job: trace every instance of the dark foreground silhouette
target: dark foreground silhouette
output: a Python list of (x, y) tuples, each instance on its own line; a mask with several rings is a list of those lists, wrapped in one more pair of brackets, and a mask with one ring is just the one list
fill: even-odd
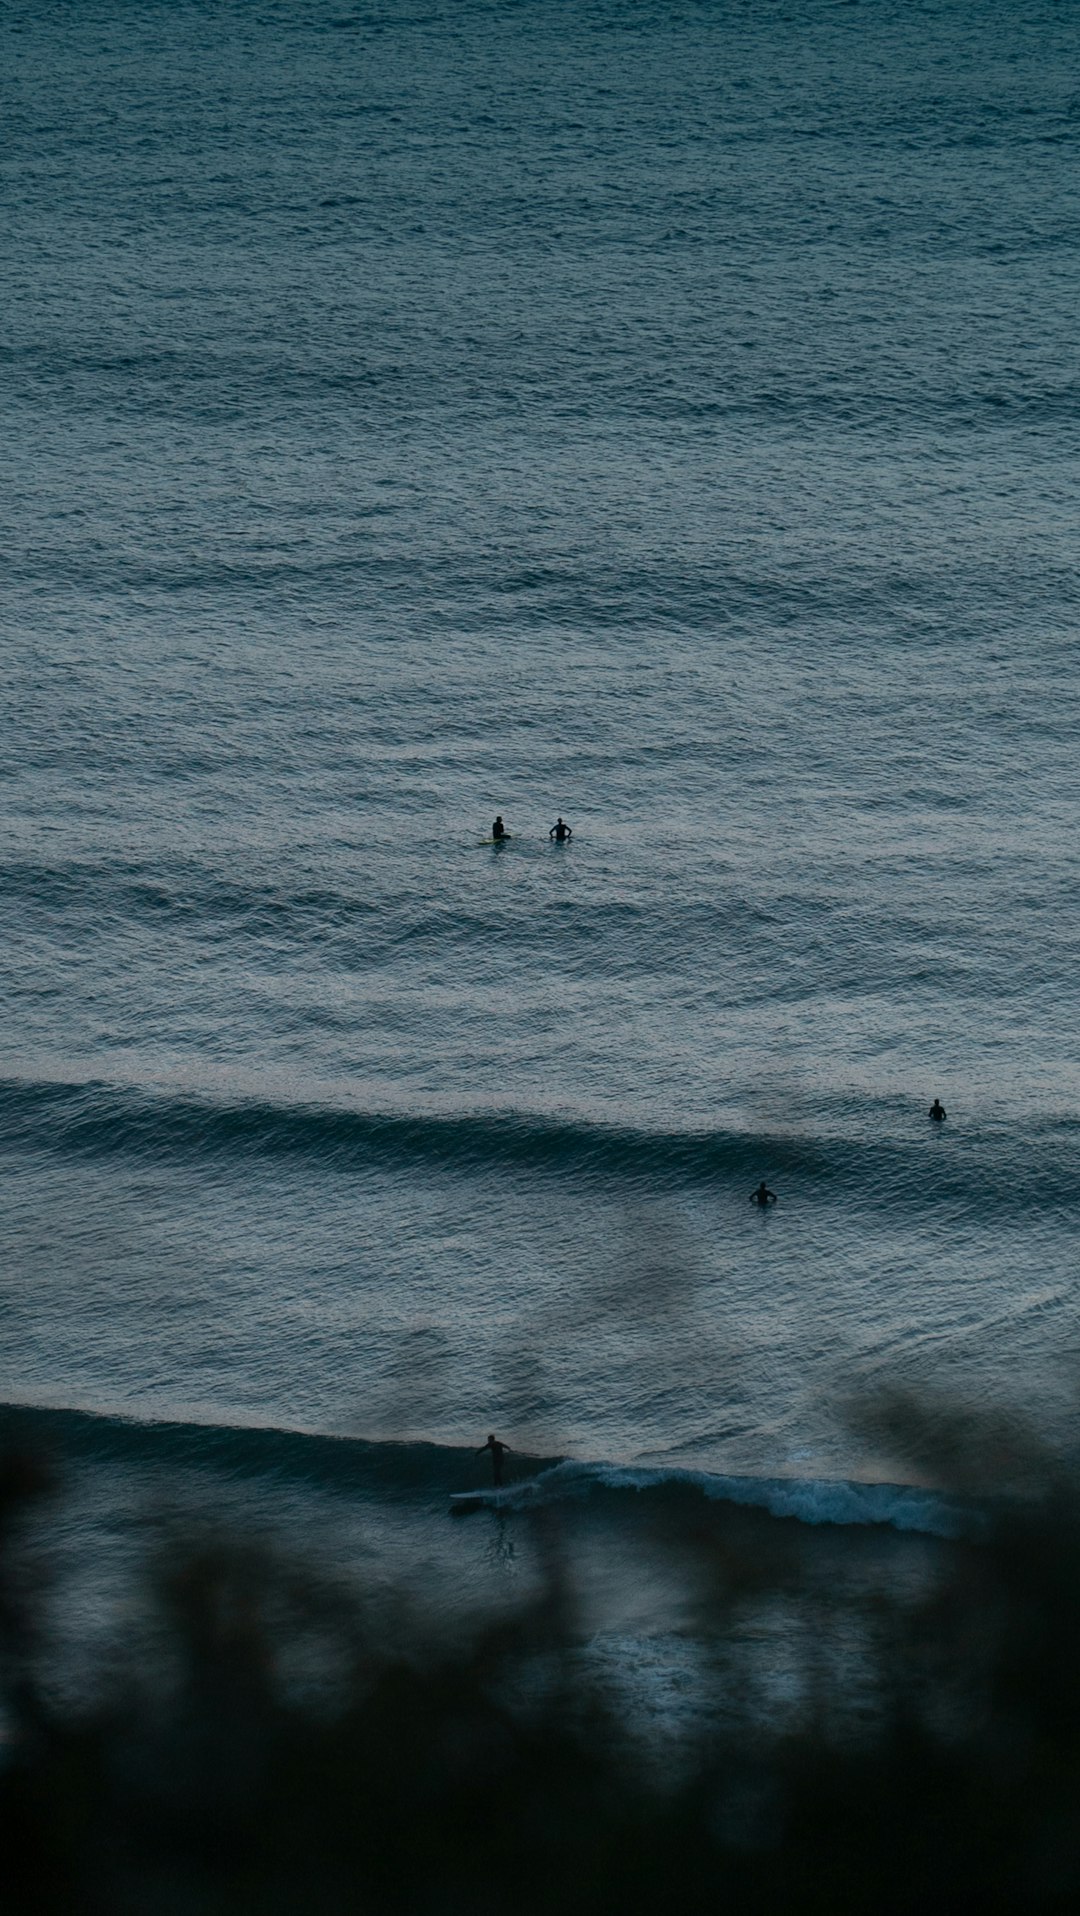
[[(1074, 1912), (1080, 1901), (1080, 1497), (1060, 1464), (1004, 1457), (999, 1433), (958, 1429), (951, 1447), (958, 1489), (979, 1492), (989, 1458), (999, 1497), (982, 1541), (946, 1545), (917, 1586), (891, 1578), (887, 1548), (878, 1589), (866, 1592), (862, 1657), (826, 1656), (841, 1619), (829, 1581), (801, 1591), (813, 1629), (786, 1644), (784, 1683), (800, 1701), (779, 1726), (754, 1688), (718, 1677), (714, 1703), (678, 1753), (644, 1749), (581, 1663), (582, 1630), (556, 1532), (531, 1533), (544, 1573), (520, 1609), (453, 1631), (403, 1625), (400, 1605), (381, 1627), (365, 1594), (323, 1588), (314, 1574), (240, 1541), (193, 1543), (146, 1583), (161, 1654), (103, 1658), (88, 1705), (66, 1705), (50, 1681), (49, 1629), (56, 1610), (21, 1552), (23, 1534), (49, 1535), (48, 1481), (37, 1459), (9, 1455), (0, 1484), (0, 1636), (4, 1738), (0, 1763), (0, 1905), (8, 1916), (120, 1912), (224, 1915), (453, 1912), (625, 1916), (626, 1912), (1004, 1912)], [(800, 1527), (698, 1502), (653, 1538), (684, 1573), (718, 1672), (754, 1617), (800, 1599)], [(922, 1449), (945, 1455), (940, 1428)]]

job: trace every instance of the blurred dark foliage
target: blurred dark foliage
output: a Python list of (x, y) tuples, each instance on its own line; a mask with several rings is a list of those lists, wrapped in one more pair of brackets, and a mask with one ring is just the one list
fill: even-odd
[[(36, 1459), (9, 1455), (0, 1474), (0, 1598), (4, 1739), (0, 1777), (0, 1907), (6, 1912), (305, 1912), (400, 1912), (415, 1916), (658, 1911), (1072, 1911), (1080, 1906), (1080, 1498), (1070, 1477), (1000, 1432), (928, 1422), (895, 1405), (883, 1417), (914, 1453), (931, 1447), (968, 1491), (1012, 1476), (980, 1539), (947, 1547), (947, 1565), (914, 1603), (874, 1597), (875, 1713), (853, 1728), (821, 1693), (798, 1727), (778, 1731), (719, 1711), (671, 1775), (647, 1761), (612, 1702), (582, 1676), (574, 1595), (554, 1531), (540, 1541), (546, 1569), (538, 1594), (516, 1612), (443, 1633), (403, 1611), (392, 1620), (250, 1544), (193, 1540), (149, 1575), (166, 1654), (153, 1675), (119, 1664), (92, 1708), (49, 1701), (46, 1594), (19, 1570), (19, 1526), (48, 1519), (49, 1474)], [(795, 1529), (718, 1516), (707, 1532), (670, 1537), (720, 1640), (732, 1609), (796, 1573), (796, 1557), (775, 1542)]]

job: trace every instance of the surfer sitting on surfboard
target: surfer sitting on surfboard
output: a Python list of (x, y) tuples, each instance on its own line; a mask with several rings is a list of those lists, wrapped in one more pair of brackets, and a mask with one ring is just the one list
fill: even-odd
[(503, 1461), (505, 1454), (511, 1451), (510, 1446), (497, 1440), (493, 1434), (489, 1434), (485, 1444), (479, 1448), (475, 1454), (479, 1455), (490, 1450), (492, 1460), (493, 1480), (495, 1487), (501, 1487), (503, 1479)]
[(495, 818), (492, 828), (492, 836), (493, 840), (498, 841), (512, 836), (506, 830), (501, 814)]
[(572, 838), (572, 830), (560, 816), (549, 832), (549, 839), (553, 839), (559, 842), (564, 842)]

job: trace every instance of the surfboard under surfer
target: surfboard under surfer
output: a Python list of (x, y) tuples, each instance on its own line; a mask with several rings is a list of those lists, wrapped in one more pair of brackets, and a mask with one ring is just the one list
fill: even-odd
[(496, 1488), (501, 1487), (503, 1480), (503, 1461), (506, 1454), (511, 1452), (512, 1447), (496, 1439), (493, 1434), (489, 1434), (485, 1443), (476, 1451), (476, 1456), (490, 1451), (492, 1461), (493, 1483)]

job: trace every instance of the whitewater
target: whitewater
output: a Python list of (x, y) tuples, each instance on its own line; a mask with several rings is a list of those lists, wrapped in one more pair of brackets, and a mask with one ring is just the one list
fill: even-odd
[[(1076, 513), (1080, 219), (1075, 14), (1047, 0), (850, 5), (376, 4), (15, 4), (5, 11), (3, 376), (0, 1147), (0, 1394), (18, 1441), (54, 1445), (79, 1483), (63, 1548), (121, 1537), (134, 1509), (201, 1496), (288, 1526), (350, 1564), (376, 1525), (387, 1563), (418, 1548), (502, 1576), (487, 1513), (451, 1527), (449, 1494), (482, 1483), (488, 1430), (515, 1447), (514, 1519), (534, 1475), (545, 1499), (636, 1512), (659, 1485), (842, 1527), (951, 1531), (950, 1484), (890, 1452), (873, 1410), (890, 1393), (1019, 1419), (1060, 1450), (1076, 1441), (1080, 973)], [(764, 1216), (747, 1202), (760, 1177), (779, 1195)]]

